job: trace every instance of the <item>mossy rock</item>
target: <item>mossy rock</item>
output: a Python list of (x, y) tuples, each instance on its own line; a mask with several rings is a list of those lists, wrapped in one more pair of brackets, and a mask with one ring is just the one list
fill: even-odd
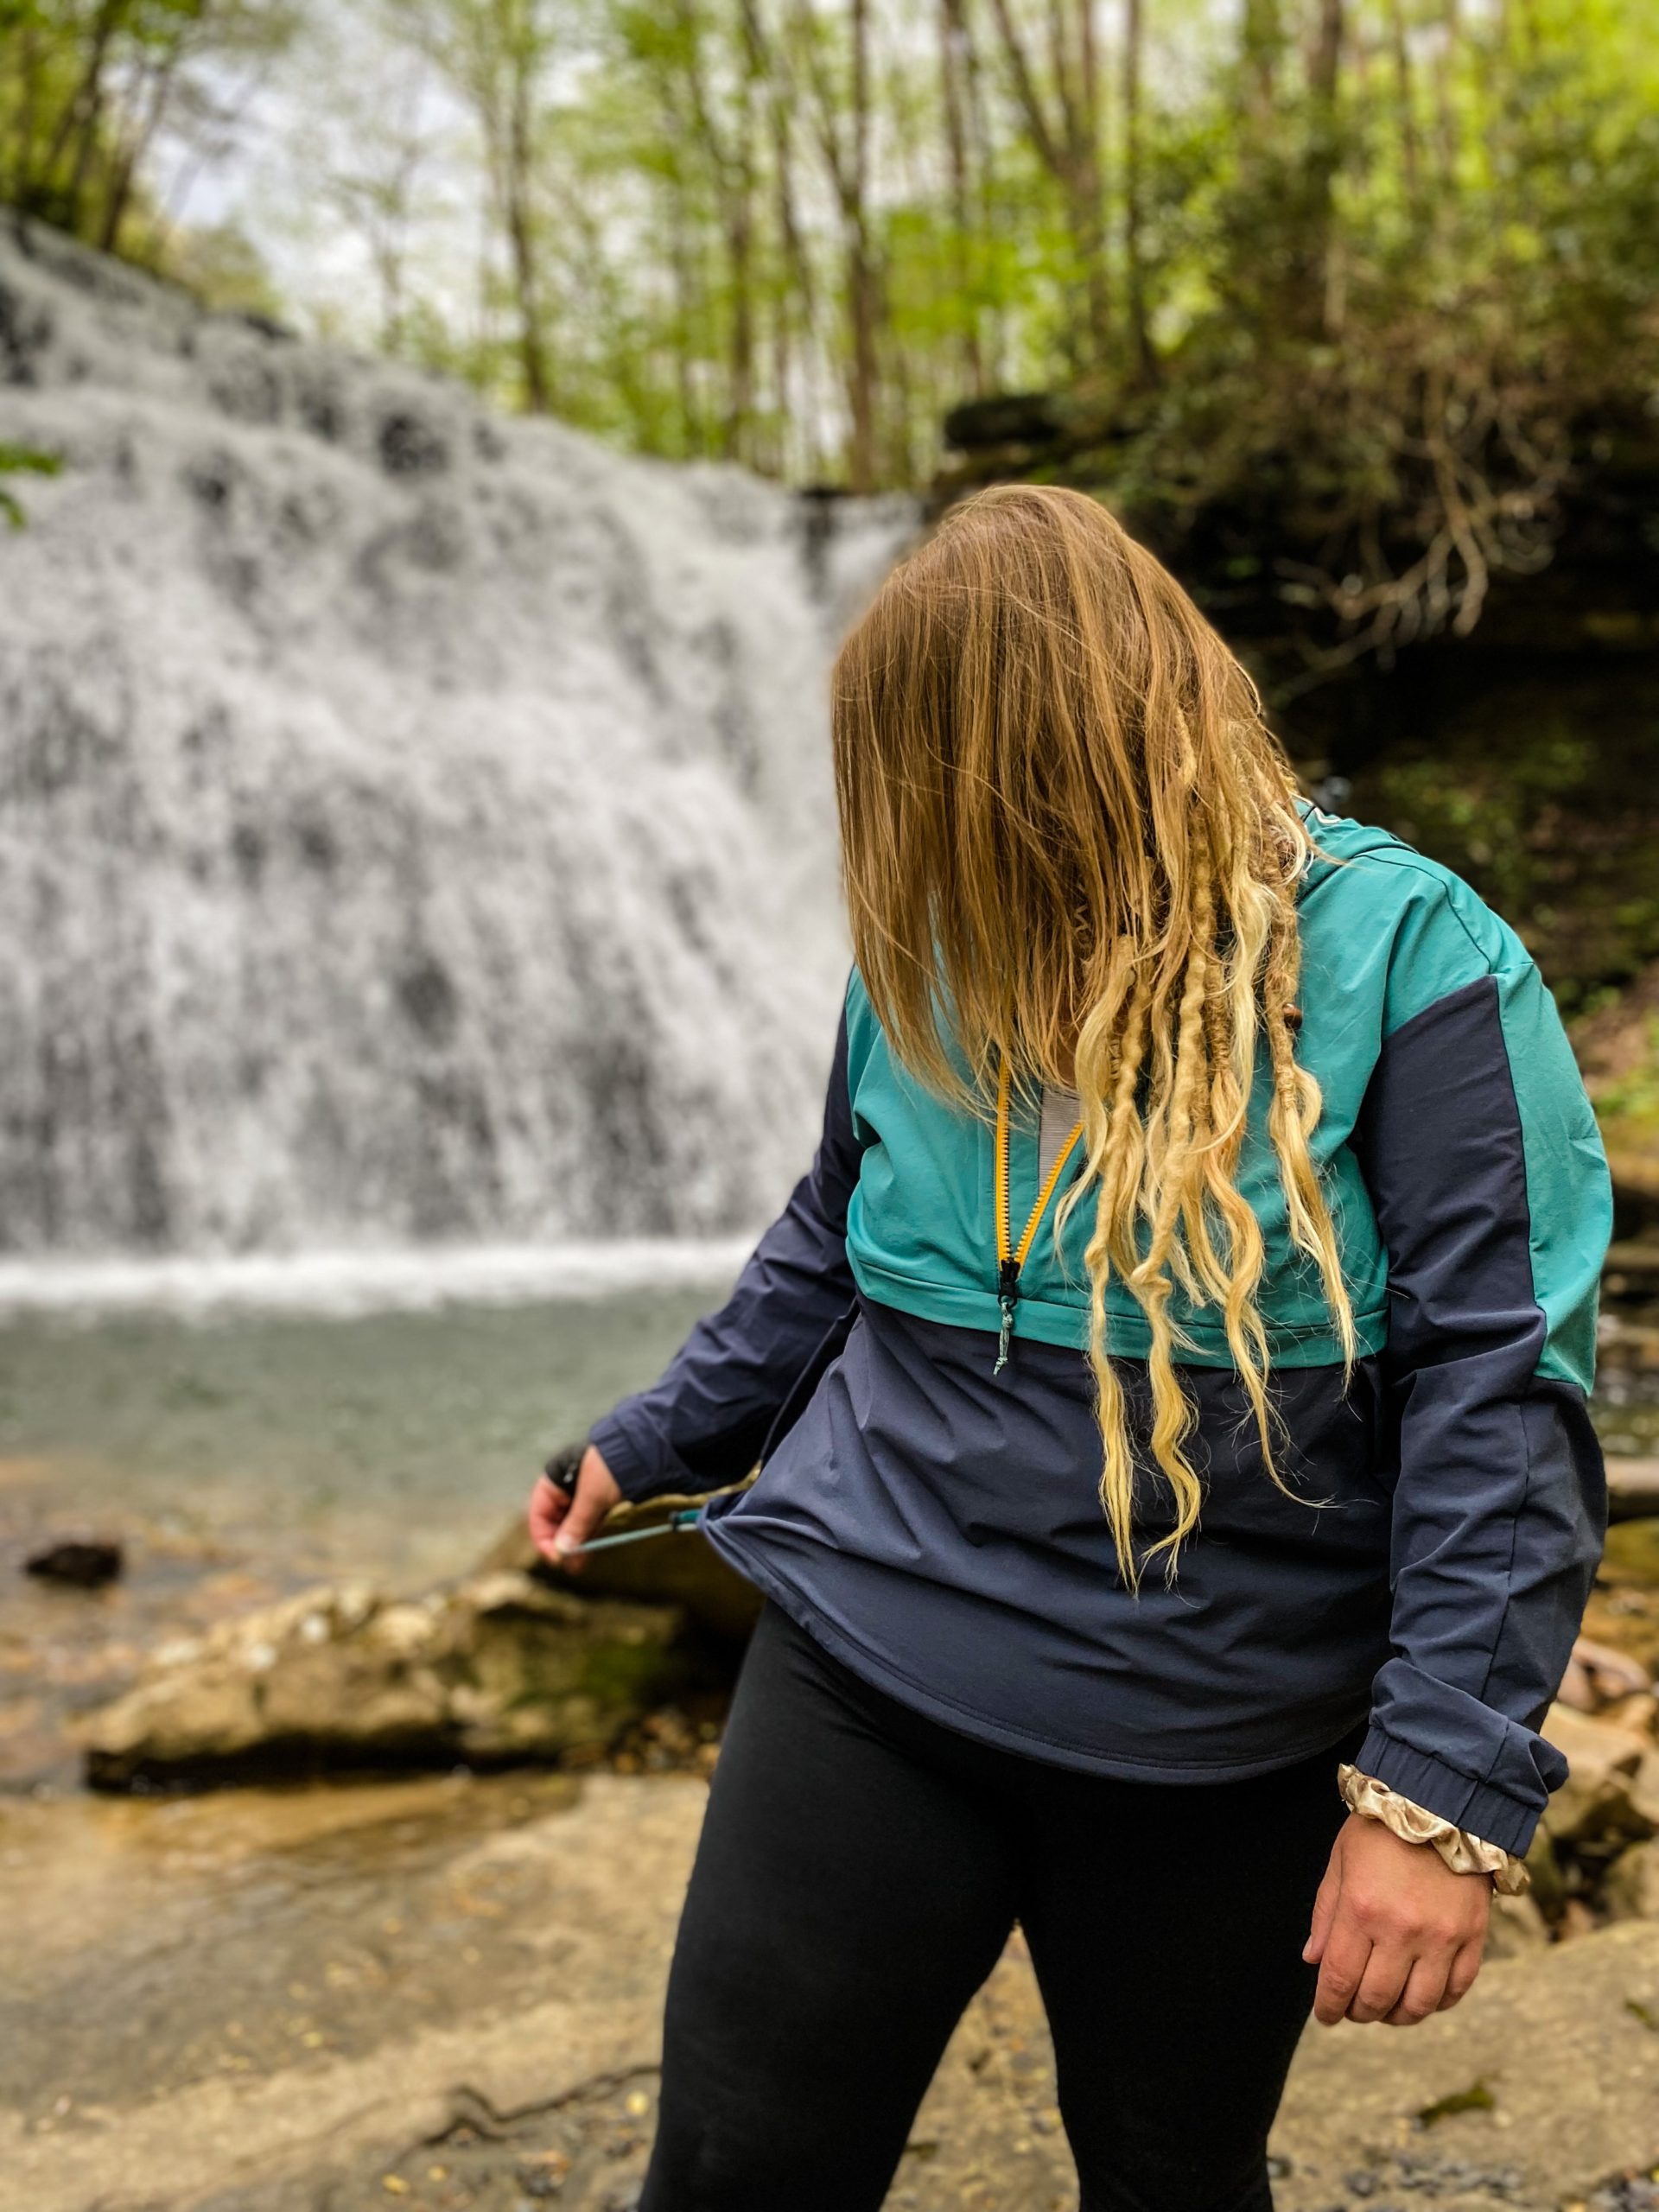
[(451, 1764), (493, 1765), (601, 1751), (688, 1679), (680, 1610), (610, 1598), (582, 1599), (512, 1570), (498, 1570), (414, 1599), (393, 1598), (364, 1585), (326, 1586), (219, 1624), (199, 1639), (175, 1640), (124, 1696), (86, 1717), (78, 1730), (89, 1783), (110, 1789), (153, 1782), (227, 1783), (291, 1774)]
[(1604, 1581), (1632, 1584), (1659, 1589), (1659, 1516), (1649, 1516), (1621, 1522), (1608, 1530), (1600, 1576)]
[[(698, 1532), (664, 1535), (659, 1541), (594, 1553), (585, 1560), (580, 1573), (568, 1576), (538, 1560), (522, 1517), (518, 1516), (478, 1564), (477, 1573), (511, 1571), (532, 1574), (547, 1587), (586, 1599), (608, 1598), (677, 1607), (686, 1618), (727, 1643), (745, 1642), (760, 1614), (762, 1600), (760, 1592), (736, 1573)], [(701, 1503), (702, 1499), (673, 1497), (614, 1509), (602, 1531), (609, 1536), (655, 1525), (676, 1507)]]

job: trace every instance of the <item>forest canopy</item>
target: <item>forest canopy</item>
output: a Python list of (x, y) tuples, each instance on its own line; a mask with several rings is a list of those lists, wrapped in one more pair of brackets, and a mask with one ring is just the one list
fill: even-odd
[[(0, 0), (0, 199), (203, 289), (463, 377), (507, 404), (551, 412), (647, 454), (729, 458), (789, 480), (872, 490), (938, 480), (946, 416), (998, 392), (1052, 394), (1039, 425), (1072, 474), (1146, 513), (1270, 504), (1313, 555), (1291, 582), (1357, 650), (1475, 622), (1491, 575), (1541, 563), (1573, 469), (1651, 419), (1659, 372), (1659, 58), (1641, 0)], [(249, 238), (281, 245), (270, 270)], [(215, 218), (192, 213), (206, 178)]]

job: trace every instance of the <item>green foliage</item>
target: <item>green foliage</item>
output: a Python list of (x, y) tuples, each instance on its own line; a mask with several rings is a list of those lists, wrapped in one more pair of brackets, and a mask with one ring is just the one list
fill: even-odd
[(178, 243), (173, 211), (154, 194), (148, 168), (158, 146), (171, 136), (178, 140), (187, 176), (232, 133), (246, 92), (245, 80), (284, 48), (298, 29), (300, 0), (0, 0), (0, 201), (96, 245), (172, 274)]
[[(1549, 558), (1564, 491), (1618, 423), (1638, 422), (1654, 391), (1659, 295), (1659, 107), (1629, 18), (1604, 7), (1587, 40), (1582, 19), (1562, 12), (1517, 54), (1493, 18), (1441, 36), (1434, 100), (1379, 98), (1374, 79), (1341, 82), (1327, 119), (1306, 86), (1277, 100), (1265, 135), (1248, 120), (1197, 111), (1166, 145), (1157, 208), (1165, 276), (1181, 271), (1186, 296), (1152, 387), (1138, 394), (1118, 379), (1097, 397), (1094, 474), (1120, 503), (1173, 533), (1201, 522), (1283, 545), (1280, 597), (1324, 617), (1325, 650), (1315, 670), (1445, 629), (1471, 630), (1494, 575), (1537, 568)], [(1067, 467), (1086, 479), (1091, 462), (1085, 421)]]
[(1646, 1026), (1646, 1054), (1643, 1059), (1621, 1077), (1608, 1081), (1597, 1089), (1596, 1102), (1598, 1114), (1606, 1123), (1620, 1122), (1650, 1128), (1659, 1128), (1659, 1016), (1650, 1018)]
[[(63, 467), (62, 455), (0, 441), (0, 478), (13, 474), (27, 474), (42, 476), (56, 476)], [(13, 530), (23, 527), (28, 518), (22, 503), (3, 484), (0, 484), (0, 516)]]
[(1547, 561), (1574, 472), (1643, 417), (1659, 356), (1659, 49), (1646, 35), (1644, 0), (1533, 0), (1470, 10), (1442, 0), (1249, 0), (1236, 32), (1198, 0), (367, 0), (349, 12), (314, 6), (297, 38), (293, 0), (0, 0), (0, 194), (137, 257), (186, 265), (189, 252), (153, 199), (151, 150), (170, 131), (218, 143), (232, 135), (227, 78), (290, 45), (304, 152), (288, 174), (319, 238), (356, 236), (378, 312), (342, 302), (333, 323), (651, 454), (729, 456), (786, 477), (901, 485), (935, 478), (945, 412), (994, 391), (1064, 391), (1063, 431), (1048, 447), (979, 456), (958, 475), (1014, 467), (1097, 485), (1157, 531), (1211, 530), (1224, 568), (1267, 517), (1287, 557), (1273, 588), (1307, 613), (1321, 664), (1476, 625), (1493, 577)]

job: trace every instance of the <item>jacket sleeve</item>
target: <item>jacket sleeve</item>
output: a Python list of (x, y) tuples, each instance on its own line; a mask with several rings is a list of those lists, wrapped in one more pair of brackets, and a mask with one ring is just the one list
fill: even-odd
[(1391, 1532), (1392, 1655), (1375, 1678), (1370, 1731), (1355, 1764), (1395, 1791), (1483, 1840), (1522, 1853), (1567, 1763), (1536, 1732), (1563, 1675), (1599, 1557), (1606, 1516), (1605, 1469), (1589, 1414), (1599, 1272), (1611, 1229), (1611, 1192), (1599, 1136), (1552, 996), (1516, 942), (1511, 957), (1437, 998), (1385, 1036), (1354, 1138), (1389, 1261), (1389, 1335), (1383, 1359), (1390, 1435), (1398, 1454)]
[(847, 1020), (843, 1008), (830, 1075), (822, 1136), (810, 1170), (800, 1179), (782, 1213), (761, 1236), (724, 1306), (699, 1320), (658, 1381), (615, 1406), (589, 1433), (626, 1498), (717, 1489), (749, 1473), (774, 1421), (827, 1335), (845, 1321), (856, 1294), (845, 1243), (849, 1199), (857, 1179), (861, 1147), (855, 1135), (849, 1094)]

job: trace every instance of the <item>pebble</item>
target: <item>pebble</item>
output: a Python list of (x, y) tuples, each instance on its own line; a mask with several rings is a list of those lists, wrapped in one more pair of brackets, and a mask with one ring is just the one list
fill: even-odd
[(24, 1570), (29, 1575), (67, 1587), (92, 1590), (102, 1587), (119, 1578), (124, 1566), (124, 1549), (118, 1540), (92, 1537), (63, 1537), (54, 1539), (30, 1554), (24, 1561)]

